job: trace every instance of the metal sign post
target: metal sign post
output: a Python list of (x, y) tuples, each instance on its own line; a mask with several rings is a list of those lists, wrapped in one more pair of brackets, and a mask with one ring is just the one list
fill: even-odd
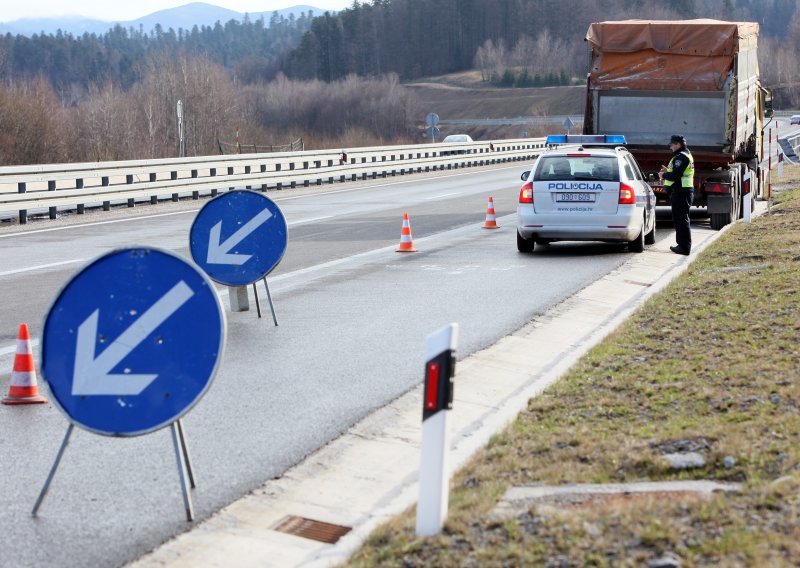
[(194, 520), (189, 486), (196, 486), (181, 419), (202, 397), (210, 386), (222, 357), (226, 330), (224, 314), (212, 282), (195, 266), (170, 252), (154, 248), (136, 247), (113, 251), (96, 259), (72, 277), (60, 292), (46, 316), (42, 338), (42, 374), (56, 405), (66, 416), (70, 423), (49, 475), (32, 511), (36, 515), (47, 493), (76, 425), (96, 434), (117, 437), (132, 437), (146, 434), (167, 426), (171, 427), (188, 521)]
[(214, 281), (232, 287), (244, 287), (252, 284), (259, 318), (261, 318), (261, 311), (256, 284), (259, 280), (263, 281), (272, 312), (274, 324), (278, 324), (266, 277), (280, 262), (288, 245), (288, 226), (280, 208), (270, 199), (259, 193), (247, 190), (237, 190), (222, 194), (206, 203), (198, 213), (190, 229), (190, 250), (193, 259)]
[(436, 128), (440, 120), (439, 116), (435, 113), (431, 112), (426, 117), (426, 124), (429, 128), (427, 129), (427, 133), (430, 138), (432, 143), (435, 143), (436, 136), (439, 132), (439, 128)]
[(184, 124), (184, 115), (183, 104), (181, 100), (177, 100), (177, 114), (179, 137), (179, 157), (185, 157), (185, 147)]
[(570, 135), (572, 127), (573, 129), (575, 125), (575, 124), (569, 116), (567, 116), (564, 121), (563, 125), (566, 130), (566, 135)]
[(448, 502), (448, 458), (447, 411), (452, 409), (453, 395), (453, 380), (455, 373), (455, 350), (457, 345), (458, 325), (454, 323), (448, 325), (429, 335), (426, 341), (426, 354), (420, 472), (419, 477), (419, 500), (417, 508), (416, 531), (417, 536), (431, 536), (439, 533), (447, 516)]

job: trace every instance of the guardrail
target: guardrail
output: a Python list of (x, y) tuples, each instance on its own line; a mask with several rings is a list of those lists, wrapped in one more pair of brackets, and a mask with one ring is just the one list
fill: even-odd
[(800, 156), (800, 134), (798, 134), (787, 138), (786, 139), (788, 143), (794, 151), (795, 156)]
[(19, 223), (27, 223), (28, 215), (41, 210), (55, 220), (59, 210), (73, 210), (82, 215), (88, 206), (109, 210), (112, 204), (126, 204), (129, 208), (146, 201), (154, 204), (166, 199), (177, 201), (183, 196), (199, 199), (201, 195), (215, 195), (220, 191), (242, 187), (264, 191), (296, 186), (362, 180), (531, 159), (545, 147), (544, 137), (486, 142), (395, 146), (333, 150), (131, 161), (1, 167), (0, 172), (0, 216), (18, 216)]

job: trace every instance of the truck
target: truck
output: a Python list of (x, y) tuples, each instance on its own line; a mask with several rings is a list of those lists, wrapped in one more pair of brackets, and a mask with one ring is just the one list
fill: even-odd
[(684, 135), (695, 160), (695, 206), (706, 208), (713, 229), (720, 229), (742, 215), (744, 201), (762, 194), (763, 129), (765, 116), (772, 116), (770, 92), (761, 85), (757, 55), (758, 23), (702, 19), (678, 21), (627, 20), (591, 23), (585, 39), (591, 45), (591, 68), (588, 74), (583, 132), (587, 134), (622, 134), (654, 191), (659, 205), (669, 205), (669, 193), (658, 179), (658, 171), (672, 158), (668, 143), (672, 134)]

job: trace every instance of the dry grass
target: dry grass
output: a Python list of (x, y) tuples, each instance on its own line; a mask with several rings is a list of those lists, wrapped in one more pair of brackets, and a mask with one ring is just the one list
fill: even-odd
[[(800, 450), (797, 443), (800, 429), (800, 190), (777, 193), (772, 213), (749, 225), (739, 224), (698, 259), (687, 272), (649, 302), (622, 327), (580, 361), (557, 385), (530, 402), (526, 411), (452, 479), (450, 517), (441, 536), (425, 539), (415, 538), (413, 510), (377, 530), (350, 562), (355, 566), (640, 566), (668, 551), (681, 557), (684, 566), (788, 566), (800, 563)], [(649, 499), (626, 501), (556, 513), (535, 510), (506, 521), (491, 520), (488, 514), (508, 487), (521, 484), (688, 479), (738, 480), (746, 485), (741, 495), (717, 496), (708, 501)], [(703, 469), (674, 473), (658, 457), (679, 442), (693, 444), (707, 459)], [(784, 173), (800, 178), (800, 167)], [(724, 466), (727, 455), (736, 460), (732, 467)]]

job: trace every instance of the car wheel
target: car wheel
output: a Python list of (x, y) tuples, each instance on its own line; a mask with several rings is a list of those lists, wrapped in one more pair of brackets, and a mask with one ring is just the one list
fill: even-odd
[(656, 223), (654, 218), (653, 221), (653, 226), (650, 232), (646, 234), (644, 240), (645, 244), (650, 245), (655, 244), (656, 240)]
[(535, 244), (533, 240), (525, 239), (517, 231), (517, 248), (519, 252), (524, 253), (529, 253), (533, 251)]
[(645, 234), (646, 228), (644, 223), (637, 237), (633, 240), (628, 242), (628, 247), (629, 251), (639, 253), (643, 252), (645, 249)]

